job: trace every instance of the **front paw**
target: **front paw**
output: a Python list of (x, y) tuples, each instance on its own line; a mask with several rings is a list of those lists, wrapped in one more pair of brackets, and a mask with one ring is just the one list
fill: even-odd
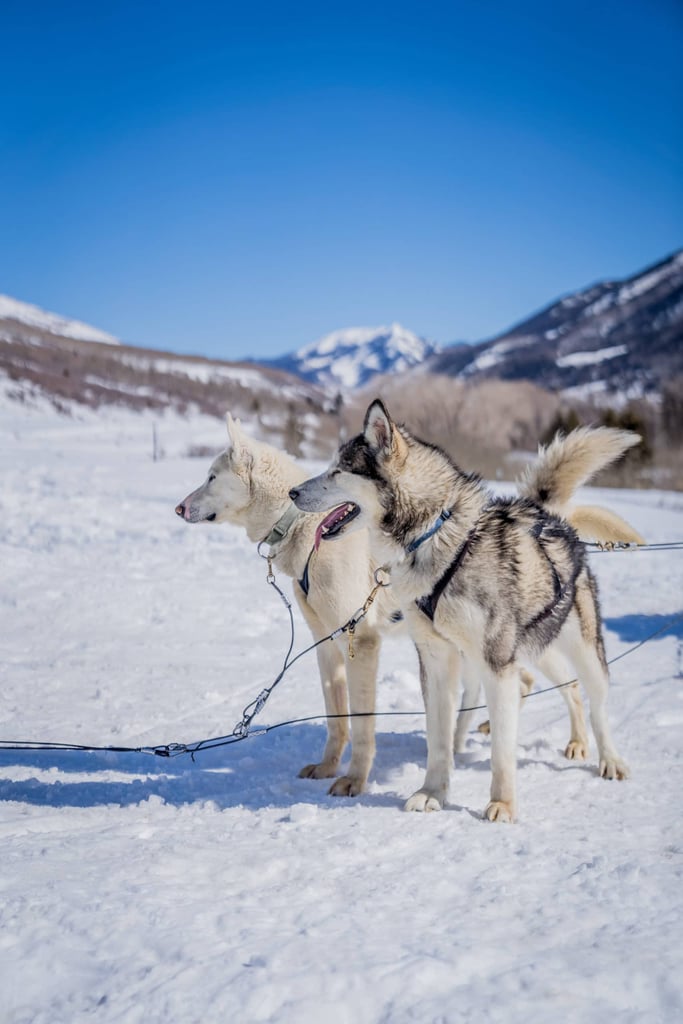
[(564, 755), (567, 759), (574, 760), (586, 760), (588, 756), (588, 746), (586, 742), (577, 740), (571, 740), (565, 749)]
[(443, 801), (436, 796), (424, 790), (419, 790), (406, 801), (404, 808), (405, 811), (423, 812), (440, 811), (442, 808)]
[(505, 801), (495, 801), (491, 800), (487, 806), (484, 813), (484, 817), (490, 821), (506, 823), (513, 823), (515, 815), (511, 804)]
[(599, 765), (599, 775), (604, 778), (612, 780), (622, 780), (627, 779), (630, 775), (630, 771), (628, 766), (623, 760), (616, 756), (608, 758), (601, 758)]
[(363, 792), (365, 785), (365, 780), (351, 776), (342, 776), (337, 778), (328, 791), (328, 795), (336, 796), (349, 797), (356, 796)]
[(303, 767), (298, 774), (298, 778), (304, 778), (321, 779), (334, 777), (337, 773), (339, 768), (339, 762), (324, 762), (309, 764)]

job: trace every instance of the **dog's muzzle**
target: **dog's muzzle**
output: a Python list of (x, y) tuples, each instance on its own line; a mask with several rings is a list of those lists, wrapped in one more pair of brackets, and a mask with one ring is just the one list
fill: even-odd
[[(188, 522), (198, 522), (197, 517), (193, 518), (192, 514), (191, 507), (181, 503), (175, 507), (175, 513)], [(216, 513), (211, 513), (204, 517), (204, 521), (213, 522), (216, 518)]]

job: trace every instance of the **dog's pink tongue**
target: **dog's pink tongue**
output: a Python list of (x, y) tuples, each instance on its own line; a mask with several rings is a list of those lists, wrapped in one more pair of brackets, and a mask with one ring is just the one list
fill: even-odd
[(323, 532), (324, 528), (335, 522), (339, 511), (339, 509), (335, 508), (324, 517), (318, 525), (316, 529), (314, 545), (316, 552), (318, 549), (323, 537)]

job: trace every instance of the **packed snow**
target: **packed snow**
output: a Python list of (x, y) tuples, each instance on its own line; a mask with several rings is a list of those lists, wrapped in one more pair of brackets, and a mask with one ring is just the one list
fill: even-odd
[(5, 295), (0, 295), (0, 320), (4, 319), (16, 321), (62, 337), (107, 344), (120, 344), (119, 339), (101, 330), (83, 322), (67, 318), (57, 314), (44, 311), (40, 307), (20, 301)]
[[(520, 820), (512, 827), (482, 821), (490, 774), (488, 739), (474, 731), (455, 768), (449, 805), (440, 814), (403, 814), (402, 802), (421, 782), (426, 754), (416, 658), (407, 639), (385, 643), (379, 675), (378, 708), (416, 714), (377, 720), (378, 752), (367, 793), (353, 800), (328, 797), (327, 782), (297, 779), (297, 770), (321, 754), (325, 729), (322, 720), (282, 729), (188, 759), (112, 753), (0, 752), (2, 891), (0, 981), (3, 1023), (17, 1024), (73, 1022), (219, 1021), (348, 1024), (579, 1021), (583, 1024), (671, 1022), (683, 1015), (682, 910), (683, 629), (680, 624), (614, 664), (610, 704), (614, 735), (633, 772), (628, 783), (604, 782), (595, 774), (595, 749), (587, 765), (564, 761), (568, 728), (562, 699), (550, 692), (524, 702), (519, 741)], [(24, 408), (4, 399), (0, 404), (2, 488), (0, 737), (132, 746), (198, 739), (230, 732), (245, 705), (277, 674), (288, 643), (287, 611), (266, 582), (265, 565), (240, 529), (224, 526), (188, 526), (174, 515), (174, 505), (205, 476), (207, 462), (182, 455), (197, 440), (222, 448), (224, 426), (217, 421), (166, 417), (156, 425), (166, 459), (151, 460), (151, 420), (116, 411), (59, 420), (47, 404)], [(683, 552), (591, 555), (601, 586), (608, 656), (618, 655), (682, 612)], [(652, 541), (683, 539), (683, 496), (671, 493), (604, 490), (583, 497), (618, 510)], [(275, 692), (261, 719), (268, 724), (323, 712), (313, 654), (299, 661)], [(297, 649), (310, 638), (297, 613)]]

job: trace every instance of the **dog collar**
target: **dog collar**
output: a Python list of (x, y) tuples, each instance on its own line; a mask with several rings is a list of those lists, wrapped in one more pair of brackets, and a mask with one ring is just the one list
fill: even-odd
[(294, 504), (290, 503), (284, 514), (280, 518), (271, 529), (269, 533), (260, 544), (266, 544), (272, 547), (282, 541), (287, 535), (293, 524), (300, 517), (300, 512)]
[(431, 528), (426, 532), (410, 543), (406, 549), (408, 553), (412, 553), (424, 542), (436, 533), (452, 515), (451, 510), (443, 510)]

